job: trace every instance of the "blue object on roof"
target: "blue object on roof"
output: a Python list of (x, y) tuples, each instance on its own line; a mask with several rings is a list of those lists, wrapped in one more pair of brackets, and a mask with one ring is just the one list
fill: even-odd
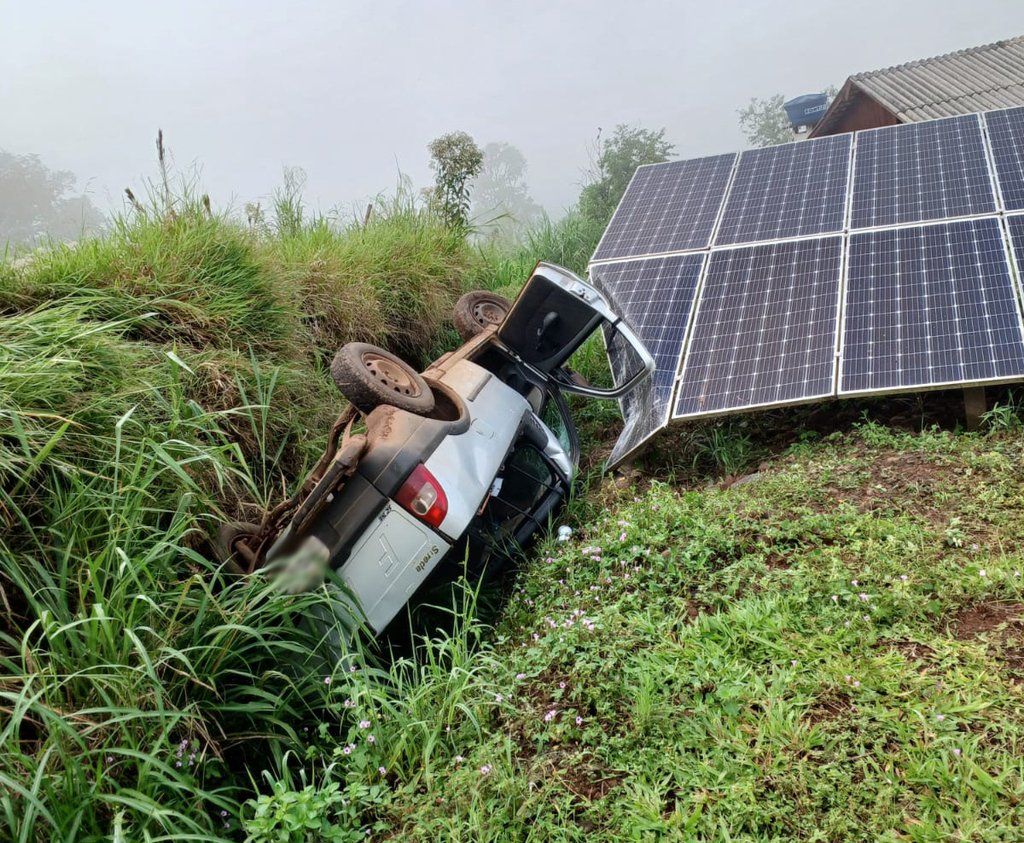
[(792, 126), (815, 126), (828, 108), (828, 96), (823, 93), (817, 93), (800, 96), (787, 101), (783, 105)]

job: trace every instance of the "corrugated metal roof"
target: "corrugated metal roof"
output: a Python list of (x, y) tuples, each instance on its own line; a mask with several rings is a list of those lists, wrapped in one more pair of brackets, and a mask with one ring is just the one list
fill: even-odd
[(995, 109), (1024, 105), (1024, 35), (989, 44), (851, 76), (810, 136), (823, 136), (851, 105), (858, 92), (865, 94), (887, 109), (902, 122), (913, 122)]
[(851, 81), (905, 123), (1015, 106), (1024, 104), (1024, 35), (991, 44), (852, 76)]

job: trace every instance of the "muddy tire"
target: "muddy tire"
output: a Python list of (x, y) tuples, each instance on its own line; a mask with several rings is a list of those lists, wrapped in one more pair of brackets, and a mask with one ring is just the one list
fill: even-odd
[(506, 298), (495, 293), (484, 291), (475, 291), (463, 295), (456, 303), (453, 314), (454, 325), (461, 338), (468, 341), (487, 327), (500, 324), (511, 309), (511, 304)]
[(418, 415), (427, 415), (434, 409), (434, 397), (430, 388), (420, 375), (400, 358), (378, 347), (364, 343), (347, 343), (337, 354), (331, 364), (331, 375), (336, 385), (346, 399), (360, 412), (367, 414), (380, 405), (390, 405)]

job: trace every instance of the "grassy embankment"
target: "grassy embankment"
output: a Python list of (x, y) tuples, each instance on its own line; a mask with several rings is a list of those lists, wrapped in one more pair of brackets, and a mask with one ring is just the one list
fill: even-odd
[[(491, 277), (511, 288), (528, 268), (526, 254), (505, 259), (474, 249), (409, 200), (379, 203), (370, 223), (337, 230), (318, 220), (256, 232), (208, 212), (199, 202), (133, 213), (103, 239), (38, 254), (17, 268), (0, 263), (0, 735), (0, 840), (212, 839), (239, 834), (240, 803), (257, 792), (264, 768), (277, 777), (313, 718), (337, 731), (340, 713), (324, 714), (324, 676), (302, 667), (315, 642), (305, 641), (292, 620), (304, 607), (258, 579), (248, 583), (226, 581), (198, 552), (211, 523), (228, 516), (258, 521), (260, 507), (291, 490), (319, 452), (342, 402), (325, 371), (335, 349), (349, 340), (376, 341), (422, 363), (452, 340), (447, 316), (457, 295)], [(419, 756), (415, 746), (408, 751), (409, 774)]]

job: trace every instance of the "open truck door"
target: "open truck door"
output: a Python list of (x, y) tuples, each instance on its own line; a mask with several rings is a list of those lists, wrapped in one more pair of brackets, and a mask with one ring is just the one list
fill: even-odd
[[(545, 262), (539, 262), (498, 329), (497, 338), (529, 372), (543, 381), (552, 382), (563, 392), (601, 399), (616, 399), (628, 393), (654, 370), (654, 361), (644, 345), (628, 325), (623, 322), (598, 290), (567, 269)], [(606, 343), (617, 333), (636, 353), (636, 370), (619, 379), (619, 385), (611, 388), (594, 387), (574, 380), (564, 368), (569, 359), (597, 329), (604, 329)]]

